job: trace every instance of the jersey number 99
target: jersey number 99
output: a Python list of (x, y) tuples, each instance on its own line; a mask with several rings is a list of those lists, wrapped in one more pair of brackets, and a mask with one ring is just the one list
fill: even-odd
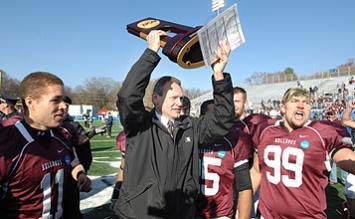
[[(273, 168), (273, 171), (266, 171), (266, 177), (268, 181), (274, 184), (278, 184), (281, 180), (286, 187), (299, 187), (302, 183), (302, 173), (304, 157), (304, 153), (302, 149), (291, 147), (287, 147), (283, 150), (279, 145), (268, 145), (264, 151), (263, 158), (265, 163), (268, 167)], [(292, 179), (289, 174), (281, 175), (281, 167), (288, 172), (294, 172)], [(295, 162), (290, 162), (289, 157), (295, 157)], [(270, 158), (272, 153), (274, 155), (272, 159)]]

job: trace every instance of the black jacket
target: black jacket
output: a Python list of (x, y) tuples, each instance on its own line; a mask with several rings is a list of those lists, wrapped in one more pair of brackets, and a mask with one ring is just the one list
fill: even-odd
[(80, 162), (83, 166), (87, 173), (92, 163), (92, 158), (91, 145), (89, 139), (86, 135), (86, 131), (85, 130), (80, 124), (81, 123), (76, 122), (69, 116), (62, 122), (62, 127), (66, 129), (71, 135), (70, 139), (73, 144), (75, 148), (76, 153)]
[(133, 66), (128, 74), (118, 95), (117, 105), (120, 113), (121, 122), (127, 135), (126, 144), (126, 163), (124, 171), (124, 180), (120, 191), (120, 195), (115, 207), (116, 214), (121, 218), (194, 218), (195, 202), (199, 188), (198, 163), (198, 144), (208, 144), (226, 135), (234, 123), (233, 89), (230, 76), (225, 73), (225, 79), (220, 81), (213, 81), (215, 105), (215, 113), (199, 118), (195, 118), (183, 116), (174, 122), (175, 129), (173, 139), (157, 118), (154, 109), (150, 113), (144, 110), (143, 99), (152, 72), (160, 60), (159, 56), (151, 50), (147, 49)]

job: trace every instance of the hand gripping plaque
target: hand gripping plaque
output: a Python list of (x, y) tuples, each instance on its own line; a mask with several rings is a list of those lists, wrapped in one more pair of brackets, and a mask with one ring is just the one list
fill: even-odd
[[(150, 31), (155, 30), (161, 30), (169, 33), (169, 36), (165, 36), (161, 37), (160, 45), (163, 49), (163, 53), (172, 61), (176, 63), (180, 66), (187, 69), (195, 68), (200, 67), (204, 65), (203, 58), (200, 47), (198, 39), (197, 32), (202, 26), (195, 27), (191, 27), (149, 17), (145, 19), (127, 25), (127, 31), (132, 34), (145, 40)], [(170, 37), (171, 33), (176, 35)]]

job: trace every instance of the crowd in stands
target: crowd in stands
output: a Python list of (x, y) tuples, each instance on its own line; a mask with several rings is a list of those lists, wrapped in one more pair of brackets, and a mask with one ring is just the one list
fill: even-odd
[[(345, 81), (341, 84), (337, 84), (336, 87), (328, 89), (330, 91), (325, 93), (320, 93), (318, 86), (308, 87), (311, 97), (311, 103), (312, 109), (311, 118), (315, 120), (323, 119), (326, 117), (325, 113), (326, 109), (331, 109), (336, 112), (338, 116), (341, 116), (345, 109), (348, 104), (354, 100), (355, 92), (355, 76), (349, 77), (349, 81)], [(280, 116), (279, 111), (280, 100), (272, 99), (263, 100), (260, 102), (261, 107), (253, 110), (254, 113), (260, 113), (265, 114), (271, 116), (275, 115)], [(297, 81), (297, 87), (303, 88), (302, 82)], [(252, 112), (248, 108), (247, 111)]]

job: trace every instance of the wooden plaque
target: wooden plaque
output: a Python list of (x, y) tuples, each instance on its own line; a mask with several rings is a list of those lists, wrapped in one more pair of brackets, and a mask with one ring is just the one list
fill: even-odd
[(178, 24), (154, 18), (149, 17), (127, 25), (127, 31), (132, 34), (145, 40), (150, 31), (155, 30), (162, 30), (168, 32), (169, 36), (163, 37), (162, 36), (160, 44), (163, 49), (163, 53), (172, 61), (176, 63), (180, 66), (187, 69), (195, 68), (200, 67), (204, 65), (203, 58), (200, 47), (198, 39), (197, 32), (201, 27), (191, 27)]

